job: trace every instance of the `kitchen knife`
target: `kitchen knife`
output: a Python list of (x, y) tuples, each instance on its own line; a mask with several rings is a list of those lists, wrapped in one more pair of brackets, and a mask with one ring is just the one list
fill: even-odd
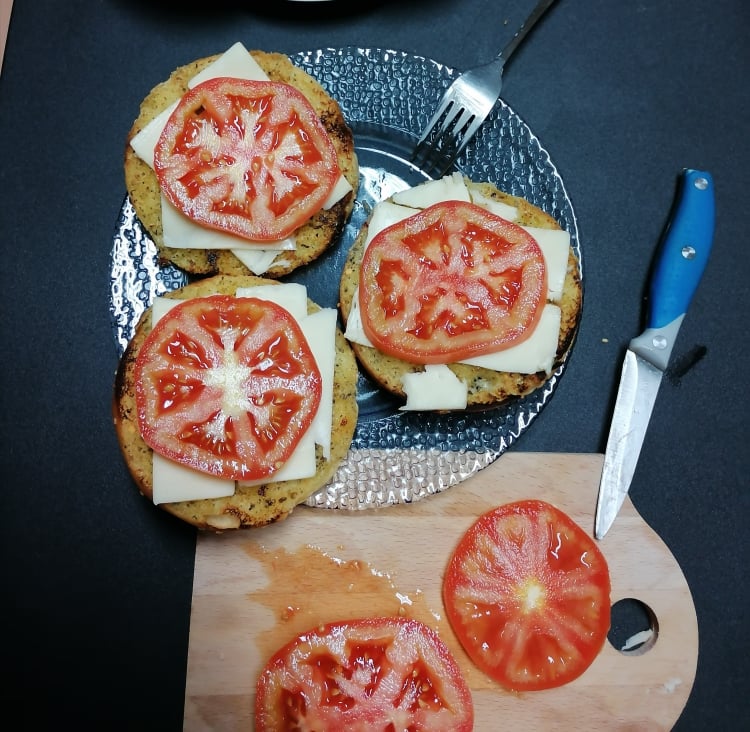
[(662, 377), (668, 365), (673, 346), (683, 319), (705, 269), (712, 246), (715, 216), (714, 187), (711, 175), (704, 171), (686, 169), (682, 172), (672, 218), (665, 232), (651, 277), (649, 293), (649, 311), (646, 330), (631, 341), (625, 356), (606, 449), (596, 508), (595, 537), (601, 540), (612, 525), (629, 490)]

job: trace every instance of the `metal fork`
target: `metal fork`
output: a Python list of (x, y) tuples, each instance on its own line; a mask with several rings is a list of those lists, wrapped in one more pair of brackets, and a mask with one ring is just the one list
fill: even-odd
[(439, 177), (447, 173), (467, 143), (486, 119), (499, 99), (502, 88), (502, 75), (505, 64), (517, 47), (555, 0), (540, 0), (511, 40), (493, 61), (466, 71), (456, 78), (443, 95), (438, 107), (418, 141), (411, 156), (411, 161), (426, 173), (432, 173)]

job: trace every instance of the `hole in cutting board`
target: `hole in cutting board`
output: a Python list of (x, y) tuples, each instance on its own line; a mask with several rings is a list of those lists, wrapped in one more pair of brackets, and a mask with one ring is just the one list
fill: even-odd
[(652, 609), (641, 601), (634, 598), (625, 598), (616, 602), (611, 609), (611, 626), (607, 636), (610, 643), (614, 648), (625, 655), (640, 655), (649, 651), (655, 645), (658, 635), (658, 621)]

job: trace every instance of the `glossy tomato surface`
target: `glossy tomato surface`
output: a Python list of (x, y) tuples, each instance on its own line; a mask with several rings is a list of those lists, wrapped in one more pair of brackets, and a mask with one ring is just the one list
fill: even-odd
[(547, 293), (547, 274), (543, 254), (535, 239), (522, 228), (470, 203), (447, 201), (435, 204), (377, 233), (367, 247), (362, 260), (359, 287), (359, 302), (365, 334), (378, 350), (406, 361), (425, 364), (453, 363), (466, 358), (500, 350), (524, 341), (539, 321)]
[(267, 300), (216, 295), (184, 301), (174, 307), (156, 323), (140, 349), (135, 367), (136, 399), (141, 433), (145, 442), (160, 454), (195, 469), (233, 480), (255, 480), (270, 476), (287, 460), (314, 418), (320, 402), (322, 377), (300, 326), (286, 310)]
[(378, 617), (329, 624), (299, 636), (275, 653), (258, 678), (255, 714), (255, 728), (257, 732), (360, 730), (390, 732), (467, 732), (473, 728), (473, 704), (469, 689), (453, 657), (437, 634), (419, 621), (397, 617)]
[(606, 561), (593, 540), (565, 513), (544, 501), (526, 500), (501, 506), (481, 516), (461, 539), (449, 562), (442, 587), (447, 617), (464, 649), (482, 671), (508, 689), (518, 691), (531, 691), (558, 687), (578, 677), (588, 668), (603, 646), (610, 626), (610, 578)]
[(227, 231), (250, 240), (271, 241), (283, 239), (320, 210), (340, 175), (336, 151), (324, 127), (307, 99), (293, 87), (283, 83), (217, 78), (198, 85), (184, 95), (165, 126), (155, 147), (154, 166), (162, 191), (170, 202), (189, 218), (206, 226)]

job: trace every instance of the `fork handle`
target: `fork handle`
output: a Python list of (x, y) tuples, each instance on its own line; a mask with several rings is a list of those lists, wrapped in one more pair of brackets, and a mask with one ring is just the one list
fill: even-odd
[(540, 0), (513, 37), (496, 58), (506, 62), (511, 55), (537, 22), (552, 4), (555, 0)]

